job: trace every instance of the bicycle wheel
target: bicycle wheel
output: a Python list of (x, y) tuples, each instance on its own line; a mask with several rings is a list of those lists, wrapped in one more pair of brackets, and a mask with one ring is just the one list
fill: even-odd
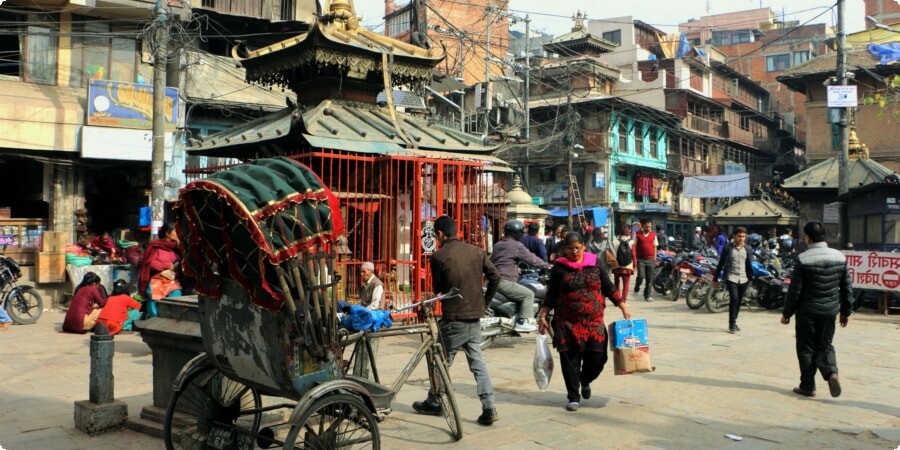
[(17, 290), (8, 298), (7, 307), (7, 313), (13, 321), (19, 324), (33, 324), (41, 317), (43, 310), (43, 303), (41, 297), (33, 290)]
[[(343, 449), (380, 449), (380, 435), (375, 415), (358, 396), (344, 393), (331, 393), (315, 401), (300, 417), (298, 421), (292, 425), (285, 439), (284, 449), (326, 450)], [(304, 435), (299, 440), (301, 431)]]
[(710, 287), (710, 282), (704, 278), (698, 279), (685, 296), (686, 303), (689, 308), (695, 310), (700, 308), (705, 304), (707, 292)]
[(433, 394), (438, 397), (442, 412), (450, 428), (451, 434), (455, 440), (460, 440), (463, 435), (461, 416), (459, 414), (458, 407), (453, 388), (444, 358), (433, 355), (429, 366)]
[(717, 288), (708, 290), (706, 304), (708, 310), (713, 313), (723, 312), (729, 308), (730, 299), (729, 294), (724, 282), (719, 284)]
[(164, 438), (167, 449), (251, 448), (258, 433), (261, 420), (261, 397), (256, 390), (226, 377), (214, 367), (206, 366), (198, 368), (186, 376), (181, 386), (176, 387), (169, 402), (164, 422)]

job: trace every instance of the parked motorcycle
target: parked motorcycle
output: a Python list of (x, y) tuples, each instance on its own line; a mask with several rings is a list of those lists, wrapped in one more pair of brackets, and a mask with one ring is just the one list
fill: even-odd
[[(0, 302), (7, 313), (16, 324), (31, 324), (36, 322), (43, 313), (43, 303), (40, 296), (31, 285), (18, 285), (17, 281), (22, 275), (20, 268), (13, 258), (0, 255)], [(4, 254), (7, 246), (3, 246)]]
[[(750, 262), (755, 277), (749, 283), (742, 300), (742, 305), (750, 306), (757, 305), (769, 309), (773, 309), (783, 306), (789, 283), (789, 277), (771, 266), (767, 267), (764, 263), (754, 260)], [(730, 301), (725, 282), (719, 284), (718, 288), (713, 290), (705, 288), (706, 296), (706, 306), (710, 312), (721, 312), (727, 310)], [(707, 281), (711, 281), (711, 276)]]
[[(485, 317), (481, 319), (481, 348), (486, 350), (498, 337), (517, 337), (521, 334), (515, 331), (515, 319), (517, 308), (517, 303), (507, 298), (498, 292), (494, 296), (486, 311)], [(546, 275), (542, 274), (540, 270), (521, 263), (519, 283), (534, 292), (534, 301), (533, 310), (536, 318), (547, 291)]]

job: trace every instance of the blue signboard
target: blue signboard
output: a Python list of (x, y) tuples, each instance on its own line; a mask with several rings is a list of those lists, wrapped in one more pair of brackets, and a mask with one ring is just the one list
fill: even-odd
[[(92, 125), (139, 129), (152, 129), (153, 105), (153, 86), (132, 83), (98, 80), (91, 80), (89, 87), (88, 112), (87, 121), (88, 125)], [(176, 88), (166, 88), (165, 127), (166, 131), (174, 131), (177, 123), (178, 101), (178, 93)]]

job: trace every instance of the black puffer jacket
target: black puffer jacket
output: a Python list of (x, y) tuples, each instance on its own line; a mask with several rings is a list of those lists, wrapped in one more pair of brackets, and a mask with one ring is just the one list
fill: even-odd
[(851, 298), (851, 278), (844, 255), (837, 250), (829, 248), (825, 242), (810, 244), (808, 250), (798, 255), (796, 264), (791, 279), (791, 283), (783, 311), (783, 316), (789, 318), (794, 314), (815, 315), (829, 315), (833, 316), (839, 313), (847, 317), (852, 313)]

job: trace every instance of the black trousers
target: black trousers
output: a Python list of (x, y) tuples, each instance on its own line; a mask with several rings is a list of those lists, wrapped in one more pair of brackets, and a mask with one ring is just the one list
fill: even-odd
[(588, 350), (582, 351), (576, 349), (558, 353), (560, 357), (562, 372), (567, 391), (567, 397), (569, 402), (579, 402), (581, 398), (580, 393), (580, 386), (589, 384), (599, 376), (603, 369), (608, 359), (608, 352), (605, 350), (597, 352)]
[(745, 283), (739, 284), (731, 281), (727, 281), (726, 286), (728, 290), (730, 299), (729, 306), (729, 326), (735, 325), (737, 320), (741, 305), (742, 299), (745, 293), (749, 283)]
[(838, 372), (835, 353), (832, 342), (835, 331), (836, 315), (797, 315), (795, 320), (796, 342), (796, 350), (801, 374), (800, 388), (809, 391), (815, 391), (815, 375), (818, 370), (826, 381), (833, 373)]

